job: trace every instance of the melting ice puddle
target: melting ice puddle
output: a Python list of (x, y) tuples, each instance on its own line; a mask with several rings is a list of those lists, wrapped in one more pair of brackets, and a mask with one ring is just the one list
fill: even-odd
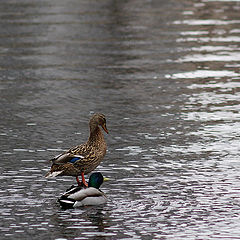
[(118, 151), (128, 151), (130, 152), (126, 155), (138, 155), (138, 154), (146, 151), (148, 150), (145, 150), (138, 146), (127, 146), (129, 147), (125, 147), (120, 149), (115, 149)]
[(178, 25), (178, 24), (195, 25), (221, 25), (236, 24), (240, 23), (240, 21), (238, 20), (225, 20), (211, 19), (201, 20), (191, 19), (187, 19), (189, 20), (178, 21), (174, 21), (173, 23)]
[(178, 79), (189, 78), (200, 78), (217, 77), (231, 77), (238, 76), (240, 75), (232, 71), (226, 71), (228, 70), (221, 71), (203, 70), (197, 70), (195, 71), (182, 73), (178, 73), (170, 75), (165, 75), (166, 78)]
[(217, 54), (196, 54), (188, 56), (186, 56), (178, 60), (180, 62), (200, 62), (215, 61), (226, 62), (239, 61), (240, 59), (240, 53), (238, 52), (234, 53), (224, 54), (219, 53)]
[(30, 126), (36, 126), (38, 124), (34, 123), (28, 123), (25, 125)]
[(158, 138), (158, 137), (150, 135), (152, 134), (147, 133), (139, 133), (137, 134), (145, 137), (145, 139), (152, 140), (154, 140)]
[(28, 152), (28, 149), (13, 149), (13, 151), (22, 152)]
[(228, 83), (222, 82), (217, 82), (215, 83), (196, 84), (193, 84), (187, 87), (190, 89), (212, 88), (222, 88), (226, 89), (231, 90), (235, 88), (240, 88), (240, 83), (238, 82), (226, 82)]
[(178, 37), (177, 42), (197, 42), (201, 43), (205, 42), (203, 43), (216, 42), (220, 42), (224, 43), (229, 42), (238, 42), (240, 41), (240, 37), (236, 36), (230, 36), (228, 37), (211, 37), (213, 38), (207, 37), (198, 37), (192, 38), (194, 37), (183, 38), (179, 38)]

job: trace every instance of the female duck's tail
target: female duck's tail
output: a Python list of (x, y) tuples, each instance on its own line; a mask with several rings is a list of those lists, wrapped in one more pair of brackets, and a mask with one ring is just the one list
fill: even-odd
[(45, 176), (46, 178), (50, 178), (55, 177), (61, 174), (63, 171), (52, 171), (54, 172), (49, 171)]

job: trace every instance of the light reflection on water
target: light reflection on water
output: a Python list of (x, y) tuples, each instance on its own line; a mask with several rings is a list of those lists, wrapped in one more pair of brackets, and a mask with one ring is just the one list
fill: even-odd
[[(2, 184), (0, 191), (0, 228), (4, 239), (28, 238), (35, 239), (157, 239), (214, 239), (239, 237), (239, 153), (239, 60), (239, 5), (237, 1), (216, 1), (204, 0), (198, 3), (191, 1), (91, 1), (86, 2), (72, 1), (70, 5), (60, 0), (45, 3), (24, 1), (5, 3), (0, 6), (2, 27), (0, 39), (1, 77), (1, 104), (2, 108), (0, 137), (1, 145), (0, 177)], [(70, 177), (46, 180), (42, 177), (50, 167), (47, 159), (75, 144), (84, 141), (88, 133), (87, 124), (90, 114), (97, 111), (106, 113), (110, 133), (107, 137), (108, 150), (105, 160), (98, 169), (111, 180), (103, 184), (102, 189), (108, 197), (107, 205), (63, 211), (55, 201), (75, 180)]]
[[(224, 77), (233, 77), (238, 76), (240, 75), (232, 71), (222, 70), (223, 71), (209, 70), (196, 70), (196, 71), (180, 73), (178, 73), (170, 75), (167, 75), (164, 77), (169, 78), (181, 79), (196, 78), (207, 78), (211, 77), (215, 78)], [(204, 87), (206, 87), (205, 85)]]

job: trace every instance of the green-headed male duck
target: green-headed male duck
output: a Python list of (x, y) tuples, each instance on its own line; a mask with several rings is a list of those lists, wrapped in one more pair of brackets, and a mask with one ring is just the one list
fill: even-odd
[(79, 186), (75, 187), (73, 187), (62, 195), (58, 200), (58, 201), (63, 208), (72, 208), (84, 206), (89, 206), (98, 205), (106, 203), (107, 199), (104, 193), (99, 189), (102, 183), (108, 179), (103, 177), (103, 176), (100, 172), (96, 172), (96, 173), (91, 174), (89, 179), (88, 186), (87, 188)]

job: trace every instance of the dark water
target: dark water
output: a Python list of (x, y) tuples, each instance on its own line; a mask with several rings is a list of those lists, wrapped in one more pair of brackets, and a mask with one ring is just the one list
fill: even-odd
[[(240, 162), (239, 158), (240, 116), (240, 1), (184, 0), (180, 1), (108, 0), (99, 1), (55, 0), (49, 1), (5, 0), (0, 3), (0, 142), (0, 177), (1, 181), (0, 200), (0, 239), (175, 239), (240, 239)], [(88, 136), (88, 119), (93, 112), (105, 112), (110, 133), (106, 138), (108, 145), (108, 152), (98, 170), (111, 179), (102, 188), (109, 198), (107, 205), (62, 211), (55, 200), (75, 181), (71, 176), (49, 180), (42, 177), (50, 167), (48, 159), (68, 147), (84, 142)]]

